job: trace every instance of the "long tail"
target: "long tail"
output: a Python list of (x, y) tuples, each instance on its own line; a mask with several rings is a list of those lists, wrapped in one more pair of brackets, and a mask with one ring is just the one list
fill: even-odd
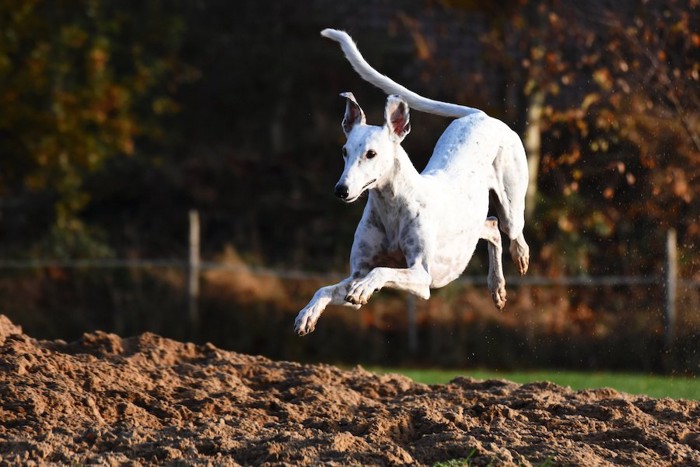
[(333, 29), (324, 29), (320, 34), (339, 43), (347, 59), (358, 74), (364, 79), (388, 94), (399, 94), (406, 100), (411, 108), (420, 111), (441, 116), (458, 118), (481, 111), (473, 108), (429, 99), (419, 95), (378, 72), (365, 61), (352, 39), (346, 32)]

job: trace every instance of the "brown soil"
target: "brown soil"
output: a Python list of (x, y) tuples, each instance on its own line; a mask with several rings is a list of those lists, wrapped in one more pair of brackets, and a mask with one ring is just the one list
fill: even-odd
[(127, 338), (101, 332), (89, 333), (77, 342), (39, 341), (22, 334), (21, 329), (0, 315), (0, 464), (201, 464), (221, 465), (240, 464), (428, 464), (471, 457), (471, 465), (691, 465), (700, 465), (700, 402), (629, 396), (609, 389), (574, 391), (548, 383), (520, 385), (504, 381), (458, 378), (446, 385), (427, 386), (396, 375), (379, 376), (358, 368), (347, 372), (328, 365), (305, 365), (228, 352), (208, 344), (201, 346), (178, 342), (150, 334)]

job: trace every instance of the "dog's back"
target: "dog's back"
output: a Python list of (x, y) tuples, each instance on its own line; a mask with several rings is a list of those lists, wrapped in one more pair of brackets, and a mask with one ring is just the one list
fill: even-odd
[[(455, 181), (462, 179), (475, 171), (483, 173), (483, 167), (494, 163), (495, 158), (501, 155), (505, 157), (517, 157), (525, 152), (512, 151), (513, 146), (522, 145), (517, 135), (504, 123), (483, 113), (476, 113), (471, 115), (457, 119), (450, 124), (437, 142), (432, 155), (422, 174), (444, 177), (446, 182)], [(526, 160), (519, 165), (526, 165)]]

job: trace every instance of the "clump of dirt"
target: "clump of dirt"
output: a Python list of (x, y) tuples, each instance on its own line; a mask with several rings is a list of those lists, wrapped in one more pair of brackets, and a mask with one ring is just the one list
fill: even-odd
[(700, 465), (700, 402), (631, 396), (608, 389), (575, 391), (548, 383), (521, 385), (499, 380), (481, 381), (460, 377), (445, 385), (426, 386), (397, 375), (375, 375), (358, 367), (348, 372), (328, 365), (305, 365), (224, 351), (213, 346), (182, 343), (149, 334), (126, 338), (101, 332), (89, 333), (76, 342), (34, 340), (0, 315), (0, 464), (130, 464), (182, 462), (192, 464), (425, 464), (470, 457), (472, 465), (524, 465), (544, 463), (578, 465)]

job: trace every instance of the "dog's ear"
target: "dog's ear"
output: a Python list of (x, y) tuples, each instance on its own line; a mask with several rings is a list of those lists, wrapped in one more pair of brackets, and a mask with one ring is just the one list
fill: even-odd
[(410, 131), (410, 121), (409, 108), (407, 103), (400, 95), (390, 95), (387, 99), (385, 110), (385, 124), (388, 128), (392, 136), (401, 142)]
[(356, 124), (364, 124), (366, 121), (365, 114), (357, 102), (354, 96), (351, 92), (346, 92), (339, 94), (346, 99), (346, 107), (344, 117), (342, 123), (342, 127), (345, 134), (347, 136)]

